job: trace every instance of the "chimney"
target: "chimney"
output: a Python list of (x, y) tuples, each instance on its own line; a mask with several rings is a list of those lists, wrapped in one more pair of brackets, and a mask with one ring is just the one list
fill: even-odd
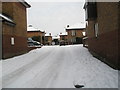
[(70, 25), (67, 25), (67, 29), (69, 26)]

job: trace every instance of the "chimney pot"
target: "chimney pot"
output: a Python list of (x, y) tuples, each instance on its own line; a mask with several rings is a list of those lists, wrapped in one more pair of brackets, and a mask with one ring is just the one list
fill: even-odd
[(67, 29), (69, 26), (70, 25), (67, 25)]

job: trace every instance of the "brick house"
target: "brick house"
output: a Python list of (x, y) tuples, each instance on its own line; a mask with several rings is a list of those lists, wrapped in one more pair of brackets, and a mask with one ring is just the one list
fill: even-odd
[(49, 34), (45, 34), (45, 45), (52, 45), (52, 36), (50, 32)]
[(88, 26), (87, 24), (86, 31), (88, 39), (88, 48), (91, 53), (96, 57), (108, 64), (114, 68), (120, 69), (120, 54), (120, 35), (120, 3), (118, 2), (86, 2), (84, 7), (86, 14), (86, 19)]
[(45, 42), (45, 31), (34, 28), (32, 25), (29, 25), (27, 31), (27, 36), (28, 38), (32, 38), (36, 40), (34, 41), (37, 41), (41, 43), (42, 44), (46, 43)]
[(59, 45), (60, 40), (60, 36), (58, 35), (54, 36), (52, 36), (52, 41), (53, 43), (51, 44), (55, 45)]
[(85, 24), (83, 23), (78, 23), (72, 26), (67, 25), (69, 26), (67, 26), (66, 31), (68, 33), (68, 37), (67, 35), (68, 39), (68, 43), (71, 44), (82, 44), (83, 33), (85, 28)]
[(61, 33), (59, 34), (60, 38), (60, 41), (64, 41), (67, 42), (68, 40), (68, 36), (67, 32), (65, 33)]
[(13, 57), (13, 56), (22, 54), (27, 52), (28, 51), (27, 48), (27, 21), (26, 8), (29, 8), (30, 6), (27, 2), (23, 2), (19, 1), (20, 2), (2, 2), (2, 13), (0, 13), (0, 18), (1, 16), (0, 22), (2, 22), (2, 56), (3, 60), (5, 58)]

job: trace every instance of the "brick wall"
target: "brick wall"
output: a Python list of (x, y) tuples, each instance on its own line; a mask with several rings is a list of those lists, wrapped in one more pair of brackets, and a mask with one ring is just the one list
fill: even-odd
[(47, 44), (51, 45), (52, 43), (52, 36), (45, 36), (45, 44)]
[[(112, 3), (114, 2), (97, 2), (97, 9), (98, 15), (97, 19), (93, 21), (89, 21), (89, 24), (87, 28), (88, 42), (89, 47), (88, 45), (89, 50), (93, 52), (99, 56), (103, 58), (105, 58), (101, 60), (103, 61), (115, 68), (118, 66), (118, 25), (119, 27), (118, 22), (118, 3), (116, 2)], [(98, 37), (96, 38), (95, 36), (94, 25), (97, 21), (98, 23)]]
[[(26, 7), (24, 6), (19, 2), (6, 2), (2, 4), (3, 6), (3, 13), (4, 13), (9, 16), (12, 17), (13, 20), (16, 25), (13, 27), (12, 27), (8, 25), (3, 23), (3, 58), (6, 58), (21, 54), (26, 53), (28, 51), (27, 42), (27, 26), (26, 11)], [(13, 45), (11, 45), (11, 37), (14, 37), (15, 44)]]
[(28, 30), (27, 35), (28, 39), (30, 37), (36, 36), (40, 36), (41, 40), (40, 39), (41, 42), (40, 43), (44, 44), (44, 39), (41, 37), (46, 37), (44, 35), (46, 34), (42, 32), (32, 32), (34, 31), (30, 32)]
[(27, 37), (39, 36), (43, 36), (43, 33), (41, 32), (27, 32)]
[(9, 17), (13, 18), (13, 2), (2, 2), (2, 13), (7, 14)]
[(63, 40), (63, 37), (65, 41), (66, 40), (67, 42), (68, 36), (66, 35), (60, 35), (60, 40)]
[(84, 37), (83, 36), (82, 32), (85, 31), (80, 29), (79, 31), (79, 29), (77, 30), (72, 29), (76, 32), (76, 35), (74, 36), (72, 36), (72, 30), (66, 30), (68, 34), (67, 38), (68, 36), (68, 42), (71, 42), (71, 39), (78, 37), (80, 38)]

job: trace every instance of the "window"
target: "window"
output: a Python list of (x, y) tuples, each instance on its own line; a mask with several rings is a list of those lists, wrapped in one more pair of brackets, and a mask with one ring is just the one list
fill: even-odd
[(48, 37), (45, 37), (45, 41), (48, 41)]
[(62, 40), (65, 40), (65, 36), (62, 36)]
[(76, 42), (76, 38), (73, 38), (73, 42), (75, 43)]
[(85, 13), (85, 17), (86, 21), (96, 19), (97, 17), (97, 5), (95, 1), (96, 0), (94, 0), (86, 2), (85, 7), (84, 5)]
[(86, 31), (82, 32), (83, 36), (86, 36), (86, 32), (84, 32)]
[(95, 37), (98, 37), (98, 23), (95, 23), (94, 28), (95, 33)]
[(11, 45), (14, 45), (15, 44), (14, 39), (14, 37), (11, 37)]
[(77, 42), (76, 41), (76, 38), (72, 38), (71, 41), (73, 43)]
[(76, 34), (75, 30), (72, 30), (72, 36), (75, 36)]

